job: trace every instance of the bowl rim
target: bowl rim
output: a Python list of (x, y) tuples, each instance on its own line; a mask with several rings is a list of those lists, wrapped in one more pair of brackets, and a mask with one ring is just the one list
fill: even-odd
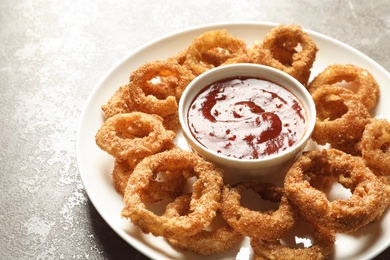
[[(214, 157), (227, 162), (231, 165), (242, 164), (246, 164), (249, 168), (260, 163), (271, 166), (273, 162), (279, 161), (285, 157), (291, 157), (291, 153), (295, 156), (302, 150), (307, 142), (310, 138), (313, 131), (316, 119), (316, 111), (314, 102), (308, 90), (300, 82), (290, 75), (282, 71), (272, 67), (264, 65), (249, 63), (236, 63), (217, 67), (210, 69), (194, 78), (188, 85), (182, 94), (178, 106), (178, 110), (180, 125), (184, 136), (190, 147), (202, 156), (206, 158)], [(187, 119), (188, 109), (194, 98), (203, 88), (219, 80), (226, 78), (238, 77), (239, 76), (257, 77), (272, 81), (284, 87), (295, 95), (304, 107), (306, 114), (306, 131), (299, 141), (284, 151), (273, 155), (256, 159), (243, 159), (231, 157), (218, 153), (204, 146), (198, 142), (191, 132), (188, 126)], [(259, 77), (252, 73), (260, 73)], [(290, 84), (293, 85), (292, 89)]]

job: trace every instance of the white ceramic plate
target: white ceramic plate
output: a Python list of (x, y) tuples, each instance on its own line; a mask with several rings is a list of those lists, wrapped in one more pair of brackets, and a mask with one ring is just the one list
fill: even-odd
[[(144, 234), (120, 216), (123, 205), (122, 197), (114, 190), (111, 175), (113, 160), (111, 156), (101, 150), (96, 146), (94, 137), (103, 122), (103, 116), (100, 108), (120, 86), (127, 83), (130, 72), (137, 68), (145, 62), (168, 58), (188, 46), (194, 38), (206, 31), (218, 29), (227, 29), (229, 33), (246, 41), (250, 47), (255, 40), (261, 40), (264, 36), (276, 24), (264, 23), (228, 23), (224, 24), (215, 24), (198, 27), (176, 33), (156, 40), (136, 50), (125, 57), (106, 74), (96, 86), (89, 97), (85, 108), (82, 114), (77, 137), (77, 159), (79, 171), (88, 196), (97, 210), (114, 231), (132, 246), (147, 256), (153, 259), (209, 259), (187, 252), (175, 250), (162, 238)], [(313, 67), (312, 78), (328, 65), (336, 63), (351, 63), (367, 69), (371, 72), (382, 87), (381, 92), (381, 97), (390, 97), (390, 88), (385, 87), (390, 81), (390, 74), (370, 58), (345, 44), (326, 36), (313, 32), (307, 31), (320, 49)], [(369, 225), (352, 234), (337, 234), (336, 250), (330, 259), (367, 259), (372, 258), (386, 249), (390, 244), (390, 232), (386, 232), (390, 227), (390, 213), (387, 211), (383, 218), (378, 222)], [(251, 259), (251, 250), (247, 238), (242, 243), (226, 253), (210, 257), (210, 259)], [(387, 102), (382, 98), (373, 113), (375, 116), (390, 119), (390, 102)], [(186, 150), (185, 143), (179, 133), (178, 141), (180, 146)]]

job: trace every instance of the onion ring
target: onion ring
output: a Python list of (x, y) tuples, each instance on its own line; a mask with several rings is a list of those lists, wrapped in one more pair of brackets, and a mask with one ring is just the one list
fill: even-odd
[(189, 70), (188, 71), (185, 67), (171, 61), (157, 61), (146, 63), (130, 74), (129, 95), (136, 105), (138, 111), (158, 115), (162, 117), (176, 113), (178, 107), (177, 102), (180, 98), (182, 93), (191, 80), (195, 77)]
[[(124, 195), (125, 206), (122, 211), (122, 216), (131, 220), (132, 223), (146, 233), (151, 233), (155, 236), (163, 236), (167, 238), (174, 236), (190, 236), (199, 232), (211, 223), (216, 214), (219, 204), (222, 185), (223, 187), (222, 173), (220, 169), (191, 152), (177, 149), (173, 149), (147, 157), (138, 164), (130, 176)], [(190, 172), (192, 176), (198, 177), (193, 186), (192, 198), (190, 204), (191, 213), (185, 216), (174, 217), (158, 216), (146, 208), (141, 195), (146, 189), (149, 184), (151, 179), (154, 174), (162, 171), (173, 172), (177, 171)]]
[(174, 132), (165, 129), (162, 123), (163, 119), (159, 116), (147, 114), (140, 112), (131, 112), (133, 113), (122, 114), (118, 114), (107, 119), (99, 129), (95, 137), (97, 145), (103, 150), (118, 159), (123, 161), (148, 156), (160, 151), (170, 144), (175, 136)]
[[(338, 83), (340, 87), (343, 86), (348, 87), (348, 89), (353, 90), (356, 95), (361, 99), (363, 103), (367, 108), (369, 110), (373, 108), (376, 105), (380, 90), (378, 83), (369, 71), (351, 64), (335, 64), (327, 67), (319, 74), (312, 80), (308, 87), (309, 92), (312, 93), (323, 85), (332, 85), (337, 86)], [(351, 83), (346, 85), (341, 83)]]
[(117, 114), (125, 113), (129, 113), (135, 111), (136, 109), (134, 102), (130, 99), (129, 89), (129, 85), (123, 85), (113, 94), (107, 102), (106, 104), (105, 104), (101, 107), (104, 114), (107, 118)]
[(314, 231), (314, 235), (315, 241), (311, 247), (307, 248), (290, 248), (281, 244), (280, 240), (270, 241), (266, 241), (258, 239), (252, 238), (250, 239), (250, 243), (254, 251), (254, 260), (273, 259), (295, 260), (296, 259), (315, 260), (324, 259), (334, 251), (335, 245), (335, 233), (332, 231), (323, 227), (316, 227)]
[(163, 125), (167, 130), (171, 130), (176, 132), (177, 131), (180, 129), (180, 125), (178, 113), (176, 113), (163, 117)]
[(340, 88), (329, 85), (324, 85), (312, 94), (313, 100), (316, 106), (317, 113), (317, 117), (314, 130), (312, 134), (312, 139), (321, 145), (330, 144), (334, 147), (349, 153), (354, 153), (354, 146), (360, 139), (366, 124), (369, 122), (371, 117), (366, 108), (358, 97), (351, 91), (344, 88)]
[(215, 30), (206, 32), (194, 39), (193, 43), (189, 46), (187, 56), (184, 65), (188, 67), (196, 76), (212, 68), (227, 64), (244, 62), (248, 61), (246, 54), (246, 43), (243, 41), (231, 35), (225, 30)]
[[(210, 230), (203, 230), (192, 236), (183, 236), (168, 238), (168, 242), (172, 245), (177, 248), (191, 251), (204, 256), (211, 255), (224, 252), (228, 250), (240, 241), (243, 237), (240, 233), (236, 231), (225, 222), (222, 222), (217, 228)], [(190, 208), (191, 194), (184, 194), (174, 200), (176, 201), (169, 204), (163, 216), (172, 217), (184, 216), (190, 213)]]
[(382, 203), (381, 203), (378, 215), (374, 218), (373, 222), (377, 221), (382, 217), (383, 213), (387, 210), (389, 205), (390, 205), (390, 181), (387, 176), (378, 176), (378, 179), (382, 182), (384, 186), (383, 191), (384, 193), (384, 197)]
[(188, 48), (190, 47), (185, 48), (187, 49), (182, 50), (178, 53), (175, 55), (168, 58), (167, 61), (172, 61), (180, 65), (184, 65), (184, 63), (186, 59), (188, 52)]
[(132, 162), (126, 161), (121, 161), (117, 159), (114, 162), (114, 166), (112, 174), (113, 182), (115, 190), (122, 196), (124, 195), (124, 191), (127, 185), (128, 179), (140, 159), (137, 159)]
[[(290, 168), (285, 178), (285, 191), (288, 198), (299, 210), (303, 218), (313, 223), (324, 226), (337, 232), (352, 232), (369, 223), (379, 214), (380, 206), (385, 195), (383, 183), (366, 167), (361, 157), (355, 157), (335, 149), (328, 150), (315, 150), (308, 152), (299, 158)], [(352, 194), (350, 198), (337, 200), (330, 202), (323, 191), (315, 188), (310, 185), (310, 180), (305, 180), (305, 173), (317, 175), (333, 176), (342, 185), (346, 188), (351, 190)]]
[[(187, 178), (182, 172), (160, 172), (153, 176), (147, 187), (148, 192), (141, 194), (143, 202), (149, 203), (153, 203), (158, 202), (163, 200), (175, 198), (181, 194), (185, 186)], [(115, 190), (122, 196), (124, 196), (124, 192), (126, 188), (129, 178), (137, 164), (139, 163), (142, 158), (138, 158), (131, 161), (125, 161), (115, 160), (112, 175)], [(173, 149), (172, 147), (167, 149)]]
[(386, 119), (372, 119), (370, 123), (366, 125), (366, 126), (361, 139), (357, 146), (360, 151), (365, 162), (368, 167), (377, 175), (381, 175), (390, 176), (390, 122)]
[[(253, 181), (241, 183), (231, 188), (225, 187), (222, 192), (221, 206), (220, 211), (223, 218), (236, 230), (242, 234), (247, 236), (254, 237), (265, 240), (274, 240), (282, 237), (291, 230), (294, 226), (297, 218), (297, 214), (290, 203), (284, 195), (283, 187), (281, 188), (269, 183), (262, 183)], [(240, 201), (241, 196), (240, 193), (251, 188), (264, 199), (274, 202), (280, 202), (279, 209), (266, 212), (262, 212), (251, 210), (245, 207), (241, 206)]]
[[(269, 32), (265, 36), (262, 43), (254, 44), (252, 48), (248, 51), (252, 63), (256, 63), (270, 66), (285, 72), (295, 78), (304, 85), (306, 85), (310, 77), (312, 66), (315, 60), (318, 49), (314, 42), (307, 33), (303, 31), (301, 27), (297, 25), (292, 24), (290, 25), (280, 25), (274, 28)], [(299, 46), (302, 49), (299, 51)]]

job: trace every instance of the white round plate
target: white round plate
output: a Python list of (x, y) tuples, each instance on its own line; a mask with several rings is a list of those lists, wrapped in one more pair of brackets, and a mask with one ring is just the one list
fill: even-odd
[[(277, 24), (265, 23), (226, 23), (208, 25), (194, 28), (166, 36), (139, 48), (125, 57), (106, 74), (96, 86), (89, 97), (85, 108), (82, 114), (78, 131), (76, 148), (77, 152), (77, 162), (82, 181), (89, 197), (96, 209), (113, 230), (132, 246), (150, 258), (157, 259), (251, 259), (251, 251), (248, 238), (228, 252), (207, 258), (188, 252), (174, 249), (162, 238), (144, 234), (127, 220), (121, 218), (120, 214), (124, 204), (121, 197), (114, 189), (111, 177), (111, 173), (113, 166), (113, 158), (99, 148), (95, 143), (95, 135), (103, 122), (101, 107), (121, 85), (128, 84), (129, 73), (148, 61), (163, 60), (176, 54), (191, 44), (192, 40), (204, 32), (217, 29), (227, 29), (229, 33), (247, 42), (249, 47), (257, 40), (262, 40), (265, 34)], [(307, 31), (319, 48), (316, 60), (312, 70), (312, 77), (316, 75), (328, 65), (338, 63), (342, 64), (349, 63), (368, 69), (373, 75), (381, 86), (381, 99), (373, 112), (374, 116), (390, 119), (390, 102), (386, 102), (383, 98), (390, 96), (390, 88), (385, 87), (390, 81), (390, 74), (370, 58), (353, 48), (329, 37), (313, 32)], [(390, 214), (387, 210), (385, 214), (377, 223), (370, 224), (356, 232), (348, 234), (337, 234), (336, 251), (329, 259), (368, 259), (374, 257), (386, 249), (390, 244), (390, 232), (386, 232), (390, 227)], [(179, 132), (178, 145), (185, 145)]]

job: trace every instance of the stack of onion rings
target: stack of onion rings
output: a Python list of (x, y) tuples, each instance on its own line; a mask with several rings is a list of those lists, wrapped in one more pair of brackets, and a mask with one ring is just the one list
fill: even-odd
[[(181, 194), (185, 186), (187, 180), (187, 176), (181, 172), (161, 172), (153, 176), (148, 184), (146, 188), (149, 192), (141, 194), (142, 198), (141, 199), (146, 203), (153, 203), (158, 202), (163, 200), (175, 198)], [(136, 160), (133, 164), (129, 164), (128, 161), (123, 161), (115, 160), (113, 172), (113, 178), (114, 186), (117, 192), (123, 196), (128, 182), (128, 180), (138, 162)]]
[[(163, 237), (175, 248), (189, 250), (201, 255), (217, 254), (228, 250), (245, 236), (250, 238), (256, 259), (271, 258), (290, 258), (321, 259), (334, 252), (335, 232), (350, 232), (379, 219), (390, 203), (389, 163), (389, 124), (387, 120), (371, 119), (368, 110), (375, 106), (379, 95), (379, 86), (369, 72), (352, 65), (334, 65), (328, 67), (310, 82), (308, 81), (318, 48), (303, 29), (296, 25), (280, 25), (271, 30), (262, 40), (247, 49), (246, 43), (222, 30), (206, 32), (195, 39), (190, 46), (164, 61), (147, 62), (131, 73), (129, 83), (120, 87), (102, 108), (107, 119), (96, 134), (96, 144), (115, 158), (112, 174), (114, 186), (118, 193), (124, 196), (125, 206), (121, 214), (144, 232)], [(178, 126), (177, 104), (188, 83), (196, 76), (212, 68), (228, 64), (241, 62), (258, 63), (274, 67), (293, 76), (308, 88), (316, 104), (318, 118), (312, 138), (320, 145), (330, 144), (336, 150), (307, 152), (293, 164), (286, 177), (284, 189), (273, 185), (250, 181), (223, 187), (221, 170), (190, 152), (176, 149), (173, 139)], [(297, 216), (309, 222), (316, 222), (314, 246), (304, 249), (292, 249), (281, 244), (281, 239), (295, 224)], [(250, 188), (264, 199), (279, 204), (279, 209), (271, 212), (258, 212), (250, 210), (240, 204), (240, 192)], [(324, 194), (336, 180), (354, 193), (350, 199), (329, 202)], [(151, 203), (172, 201), (161, 216), (156, 214), (147, 208)], [(219, 213), (223, 224), (214, 230), (209, 230), (210, 223), (217, 220)], [(184, 193), (189, 183), (188, 178), (195, 179), (192, 195)], [(290, 203), (296, 206), (295, 212)], [(359, 156), (354, 157), (343, 152)]]
[[(223, 183), (221, 171), (215, 166), (199, 157), (192, 152), (174, 149), (147, 157), (138, 164), (130, 176), (125, 192), (124, 198), (125, 206), (122, 211), (122, 216), (131, 220), (132, 223), (146, 233), (151, 233), (156, 236), (163, 236), (167, 238), (171, 237), (195, 235), (208, 226), (216, 215), (218, 209)], [(142, 199), (142, 193), (148, 192), (148, 187), (152, 177), (157, 173), (162, 171), (171, 172), (191, 172), (197, 179), (193, 186), (193, 191), (190, 203), (190, 213), (185, 216), (170, 217), (164, 216), (158, 216), (147, 209), (145, 203)]]

